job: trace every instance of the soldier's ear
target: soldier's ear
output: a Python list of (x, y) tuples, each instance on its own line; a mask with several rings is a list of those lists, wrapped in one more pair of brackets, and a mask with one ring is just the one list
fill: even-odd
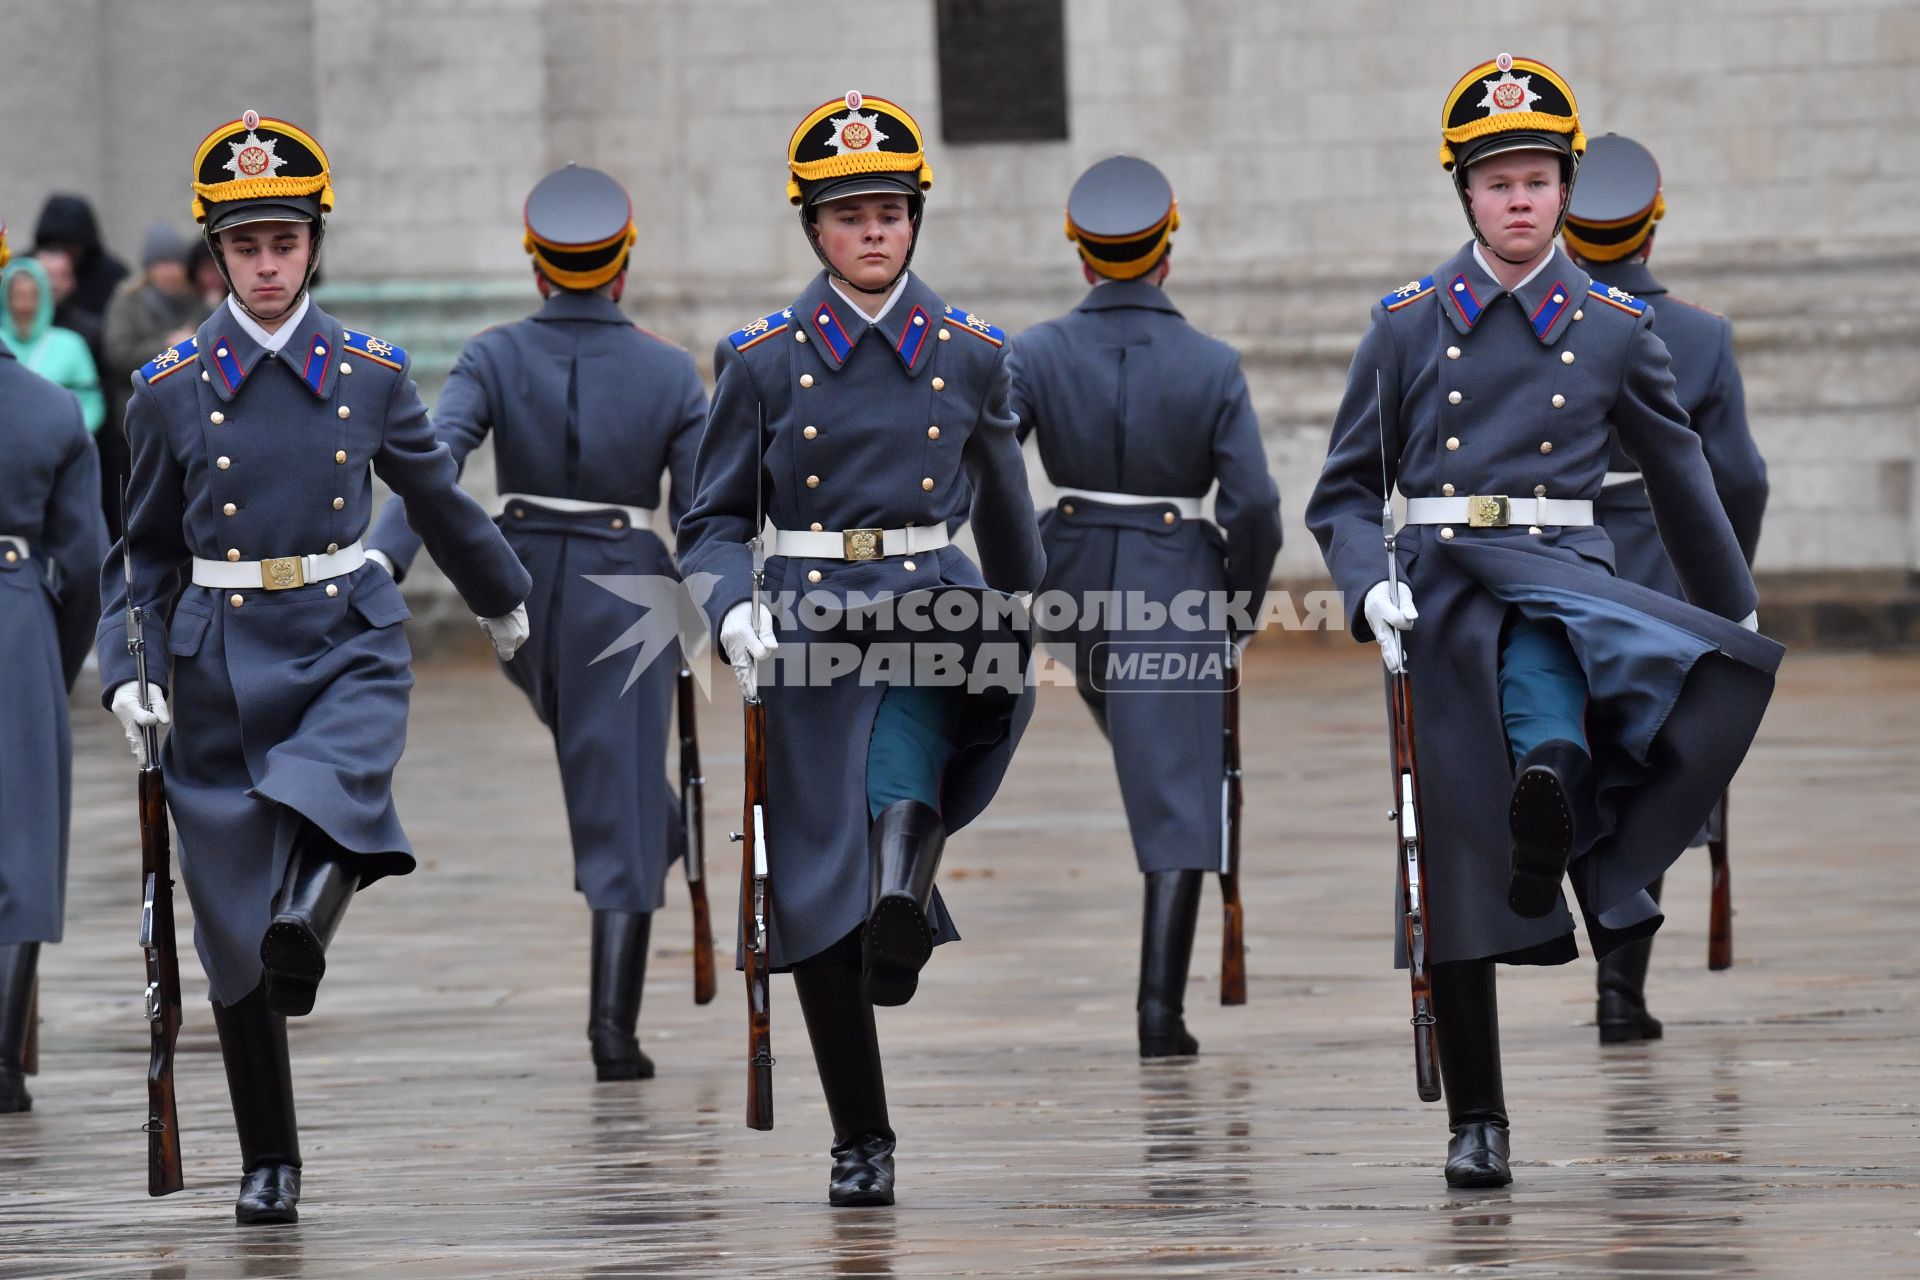
[(543, 300), (551, 297), (553, 286), (549, 278), (537, 268), (533, 268), (533, 273), (536, 283), (536, 288)]
[(624, 267), (609, 283), (609, 296), (611, 300), (617, 303), (621, 301), (627, 280), (628, 269)]

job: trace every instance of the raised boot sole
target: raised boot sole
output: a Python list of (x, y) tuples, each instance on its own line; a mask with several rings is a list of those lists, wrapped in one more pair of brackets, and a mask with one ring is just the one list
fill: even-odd
[(266, 999), (271, 1010), (285, 1016), (303, 1016), (311, 1012), (317, 996), (317, 988), (326, 970), (325, 951), (317, 936), (306, 922), (296, 917), (281, 917), (270, 924), (261, 942), (261, 959), (266, 972)]
[(870, 914), (865, 933), (864, 979), (869, 999), (877, 1006), (896, 1006), (908, 1003), (917, 989), (918, 974), (930, 957), (933, 948), (932, 931), (926, 915), (917, 902), (906, 895), (894, 894), (883, 896)]
[(1516, 914), (1529, 919), (1547, 915), (1558, 902), (1573, 843), (1573, 814), (1558, 776), (1550, 769), (1538, 766), (1527, 769), (1516, 783), (1509, 808), (1509, 823), (1512, 842), (1509, 905)]

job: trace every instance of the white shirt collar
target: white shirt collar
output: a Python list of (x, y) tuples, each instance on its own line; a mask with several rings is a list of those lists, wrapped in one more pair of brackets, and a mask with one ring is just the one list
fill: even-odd
[[(1516, 294), (1542, 272), (1554, 258), (1554, 250), (1551, 243), (1539, 263), (1522, 279), (1506, 289), (1508, 293)], [(1471, 248), (1476, 261), (1486, 274), (1497, 282), (1500, 278), (1483, 255), (1479, 242), (1476, 239)]]
[(300, 324), (310, 305), (310, 294), (303, 292), (298, 305), (276, 331), (270, 333), (260, 326), (237, 302), (230, 293), (228, 301), (229, 309), (244, 332), (268, 353), (277, 353), (293, 339)]
[(901, 277), (877, 313), (868, 315), (862, 306), (847, 294), (833, 278), (829, 275), (829, 284), (839, 296), (863, 318), (876, 325), (888, 314), (903, 293), (910, 277), (909, 273), (903, 272)]

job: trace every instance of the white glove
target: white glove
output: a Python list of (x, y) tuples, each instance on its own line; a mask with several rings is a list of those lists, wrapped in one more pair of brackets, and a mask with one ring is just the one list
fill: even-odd
[(168, 726), (172, 720), (162, 689), (150, 683), (146, 684), (149, 706), (144, 709), (140, 704), (137, 681), (127, 681), (116, 687), (111, 698), (111, 710), (121, 724), (134, 756), (143, 768), (147, 763), (143, 730), (147, 726)]
[(530, 626), (526, 607), (523, 602), (507, 615), (491, 618), (476, 618), (477, 622), (489, 637), (500, 660), (504, 662), (510, 660), (530, 636)]
[(369, 561), (376, 564), (386, 571), (389, 576), (397, 578), (394, 564), (386, 553), (377, 549), (367, 549), (364, 557)]
[(1409, 586), (1403, 582), (1391, 584), (1383, 580), (1369, 589), (1363, 604), (1364, 614), (1381, 648), (1383, 661), (1389, 671), (1399, 672), (1404, 670), (1404, 652), (1398, 632), (1410, 630), (1418, 615)]
[(759, 605), (756, 617), (751, 601), (741, 601), (730, 608), (723, 618), (719, 634), (720, 643), (745, 697), (752, 700), (756, 695), (755, 665), (779, 647), (773, 628), (773, 618), (766, 605)]
[(1751, 632), (1759, 632), (1757, 609), (1738, 622), (1741, 627)]

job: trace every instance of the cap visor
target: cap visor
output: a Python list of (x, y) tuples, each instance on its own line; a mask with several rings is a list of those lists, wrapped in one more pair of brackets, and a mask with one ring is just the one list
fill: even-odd
[(248, 224), (264, 222), (293, 222), (310, 224), (314, 219), (313, 212), (292, 205), (257, 203), (244, 206), (216, 214), (208, 223), (210, 230), (217, 232)]
[(867, 174), (823, 181), (806, 194), (805, 204), (809, 208), (834, 201), (876, 194), (917, 197), (922, 195), (917, 183), (906, 174)]

